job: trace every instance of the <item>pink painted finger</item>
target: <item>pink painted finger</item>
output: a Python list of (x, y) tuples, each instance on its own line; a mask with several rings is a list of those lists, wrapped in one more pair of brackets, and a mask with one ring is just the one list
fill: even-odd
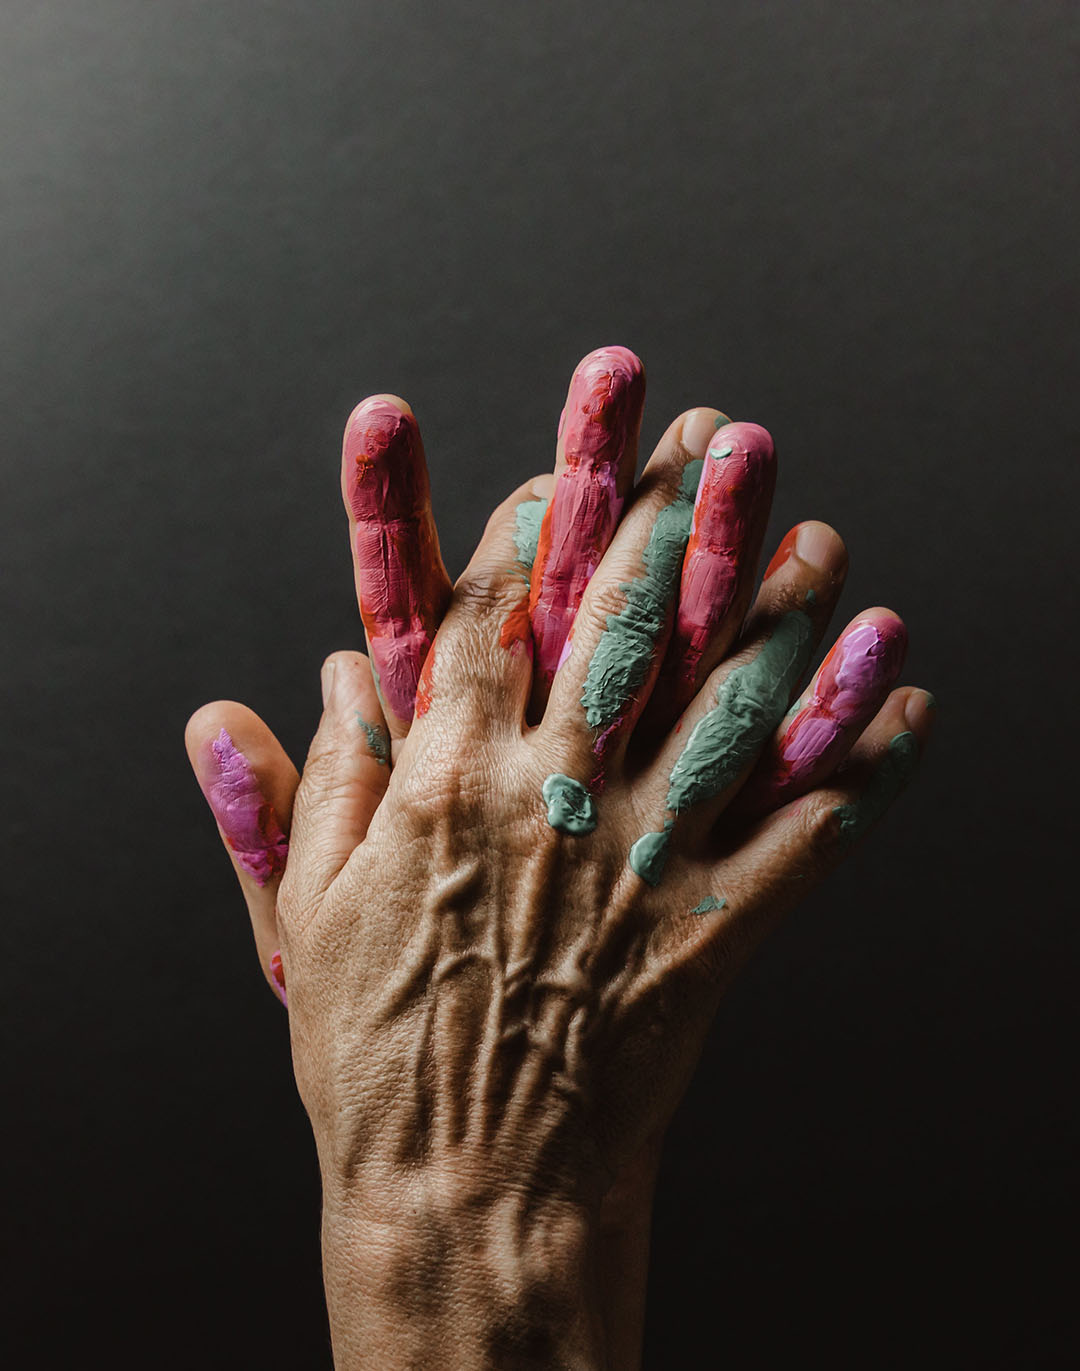
[(888, 609), (874, 608), (855, 618), (842, 632), (805, 693), (795, 705), (748, 780), (737, 805), (746, 812), (761, 814), (779, 807), (828, 780), (887, 697), (902, 668), (908, 637), (902, 620)]
[(232, 862), (249, 911), (259, 961), (264, 976), (284, 1003), (282, 970), (273, 963), (280, 946), (276, 914), (277, 893), (289, 852), (288, 836), (298, 775), (277, 739), (257, 715), (233, 701), (220, 701), (197, 710), (187, 725), (185, 740), (189, 758)]
[(669, 715), (663, 722), (669, 725), (695, 695), (703, 681), (723, 657), (737, 633), (749, 603), (776, 480), (776, 459), (771, 435), (757, 424), (737, 422), (718, 428), (708, 447), (694, 506), (693, 522), (682, 568), (679, 601), (673, 633), (655, 695), (655, 708)]
[(375, 676), (392, 735), (402, 737), (413, 717), (421, 669), (450, 598), (451, 586), (441, 558), (430, 500), (430, 486), (419, 429), (410, 407), (396, 396), (380, 395), (368, 398), (352, 412), (345, 428), (342, 462), (342, 492), (349, 518), (357, 596)]
[(590, 353), (576, 367), (560, 421), (555, 490), (541, 527), (530, 587), (530, 613), (534, 638), (536, 683), (541, 706), (561, 660), (581, 598), (618, 525), (624, 501), (632, 485), (645, 388), (643, 367), (637, 356), (624, 347), (606, 347)]

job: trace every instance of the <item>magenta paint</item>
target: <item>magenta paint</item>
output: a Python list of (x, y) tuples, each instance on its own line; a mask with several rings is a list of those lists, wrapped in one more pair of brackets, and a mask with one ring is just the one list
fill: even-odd
[(215, 817), (240, 867), (261, 887), (284, 870), (288, 851), (288, 842), (279, 824), (274, 810), (260, 790), (256, 774), (244, 754), (238, 750), (228, 732), (223, 727), (208, 749), (213, 760), (214, 775), (204, 790)]
[(530, 609), (535, 647), (535, 669), (540, 680), (549, 685), (564, 655), (572, 623), (584, 592), (614, 534), (633, 475), (623, 457), (635, 447), (644, 395), (644, 369), (636, 355), (624, 347), (605, 347), (588, 354), (575, 371), (560, 422), (564, 464), (541, 527), (531, 578)]
[(789, 719), (779, 740), (768, 750), (748, 783), (740, 804), (757, 811), (778, 807), (817, 784), (844, 756), (860, 732), (877, 712), (901, 671), (908, 639), (903, 621), (886, 611), (877, 611), (858, 618), (847, 626), (823, 662), (807, 699)]

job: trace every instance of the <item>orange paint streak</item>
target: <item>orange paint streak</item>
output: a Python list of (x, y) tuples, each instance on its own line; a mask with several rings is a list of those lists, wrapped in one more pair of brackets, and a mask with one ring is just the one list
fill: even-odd
[(415, 707), (415, 717), (423, 717), (429, 710), (432, 700), (432, 674), (435, 656), (434, 644), (427, 654), (421, 669), (417, 685)]
[(522, 646), (531, 645), (531, 623), (529, 609), (529, 598), (526, 594), (513, 609), (511, 609), (503, 623), (500, 633), (500, 643), (503, 648), (512, 652), (521, 650)]

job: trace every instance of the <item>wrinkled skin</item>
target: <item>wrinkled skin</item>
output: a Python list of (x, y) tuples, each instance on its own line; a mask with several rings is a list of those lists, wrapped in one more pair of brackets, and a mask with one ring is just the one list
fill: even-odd
[[(816, 524), (765, 581), (745, 623), (720, 627), (724, 657), (705, 653), (697, 693), (678, 722), (644, 711), (662, 665), (679, 586), (671, 584), (666, 626), (651, 647), (646, 681), (601, 749), (581, 710), (582, 681), (610, 615), (619, 615), (659, 512), (678, 498), (686, 463), (703, 455), (709, 427), (695, 410), (670, 426), (644, 473), (578, 609), (572, 644), (537, 723), (526, 719), (534, 684), (531, 654), (503, 647), (502, 627), (527, 596), (513, 540), (517, 504), (550, 493), (551, 477), (524, 486), (497, 511), (453, 596), (425, 668), (427, 706), (395, 748), (393, 768), (377, 757), (357, 719), (385, 724), (367, 658), (337, 652), (324, 669), (325, 710), (300, 781), (264, 724), (238, 704), (207, 705), (189, 723), (188, 744), (200, 780), (206, 775), (205, 741), (226, 726), (259, 775), (291, 841), (281, 887), (261, 888), (241, 874), (263, 966), (281, 944), (297, 1083), (314, 1130), (324, 1182), (323, 1242), (328, 1300), (338, 1366), (635, 1366), (638, 1356), (649, 1200), (660, 1139), (691, 1075), (722, 988), (769, 927), (844, 856), (848, 845), (835, 811), (858, 802), (897, 733), (927, 737), (929, 697), (909, 687), (891, 691), (846, 757), (803, 796), (760, 818), (741, 817), (732, 803), (747, 776), (675, 817), (668, 864), (654, 888), (628, 866), (630, 845), (665, 822), (668, 776), (696, 722), (712, 708), (725, 675), (754, 658), (780, 618), (794, 608), (808, 615), (815, 640), (824, 632), (842, 584), (847, 555), (833, 531)], [(553, 771), (591, 783), (600, 819), (593, 833), (569, 835), (550, 827), (540, 790)]]

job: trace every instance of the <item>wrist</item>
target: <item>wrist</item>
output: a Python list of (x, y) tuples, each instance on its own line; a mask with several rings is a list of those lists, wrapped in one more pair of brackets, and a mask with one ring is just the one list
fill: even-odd
[(441, 1371), (571, 1368), (586, 1371), (605, 1365), (603, 1321), (596, 1271), (600, 1247), (596, 1218), (580, 1205), (511, 1188), (481, 1194), (463, 1180), (416, 1178), (379, 1193), (377, 1206), (354, 1194), (327, 1194), (323, 1217), (324, 1274), (337, 1371), (369, 1366), (391, 1371), (439, 1366)]

